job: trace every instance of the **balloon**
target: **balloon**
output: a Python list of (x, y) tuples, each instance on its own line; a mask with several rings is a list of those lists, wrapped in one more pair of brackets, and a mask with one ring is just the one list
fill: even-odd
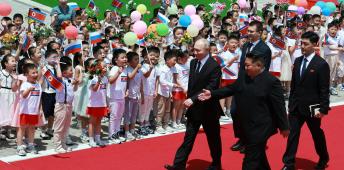
[(147, 32), (147, 26), (145, 22), (143, 21), (136, 21), (133, 25), (133, 32), (137, 34), (143, 34)]
[(298, 8), (296, 8), (298, 7), (294, 5), (290, 5), (288, 8), (288, 10), (295, 11), (297, 11)]
[(169, 6), (167, 10), (169, 14), (178, 14), (178, 9), (177, 5), (173, 4), (170, 8)]
[(135, 22), (140, 20), (142, 16), (141, 17), (141, 13), (137, 11), (133, 11), (130, 16), (132, 21)]
[(332, 2), (326, 2), (326, 4), (325, 8), (328, 8), (331, 12), (335, 12), (336, 10), (336, 5)]
[(134, 45), (137, 41), (138, 39), (136, 34), (132, 32), (129, 32), (125, 34), (123, 39), (125, 44), (129, 46), (130, 46)]
[(142, 14), (145, 14), (147, 11), (147, 7), (143, 4), (139, 4), (136, 9), (136, 10)]
[(241, 9), (242, 8), (246, 8), (246, 0), (239, 0), (238, 3)]
[(301, 15), (305, 14), (305, 10), (304, 7), (298, 7), (297, 11), (299, 15)]
[(144, 37), (144, 35), (142, 34), (137, 34), (137, 38), (139, 39), (143, 39)]
[(329, 8), (323, 8), (322, 10), (322, 14), (325, 16), (330, 16), (332, 12)]
[(197, 20), (201, 20), (201, 17), (198, 15), (192, 15), (190, 16), (191, 20), (192, 21)]
[(10, 5), (7, 3), (3, 3), (5, 2), (1, 3), (0, 4), (0, 16), (7, 16), (12, 12), (12, 8), (11, 5)]
[(65, 35), (67, 39), (76, 39), (78, 35), (78, 31), (76, 27), (71, 25), (69, 26), (67, 26), (65, 30)]
[(179, 20), (179, 24), (184, 27), (188, 27), (191, 23), (191, 17), (186, 15), (184, 15), (180, 17)]
[(168, 28), (167, 24), (161, 23), (162, 24), (158, 24), (156, 27), (157, 32), (159, 36), (165, 36), (169, 34), (169, 26)]
[(202, 20), (198, 19), (193, 21), (192, 21), (191, 25), (192, 25), (196, 26), (200, 31), (204, 26), (204, 22)]
[(326, 7), (326, 3), (322, 1), (318, 1), (315, 5), (315, 6), (319, 6), (321, 8), (325, 8)]
[(150, 33), (156, 33), (156, 30), (157, 24), (152, 24), (148, 27), (147, 32)]
[(295, 5), (301, 7), (308, 8), (308, 1), (306, 0), (295, 0)]
[(310, 9), (309, 13), (315, 15), (313, 14), (317, 14), (320, 15), (321, 11), (321, 8), (318, 6), (314, 6)]
[(196, 37), (199, 33), (199, 29), (194, 25), (190, 25), (189, 27), (188, 25), (187, 32), (191, 37)]
[(185, 14), (189, 16), (196, 14), (196, 9), (194, 5), (187, 5), (184, 10)]

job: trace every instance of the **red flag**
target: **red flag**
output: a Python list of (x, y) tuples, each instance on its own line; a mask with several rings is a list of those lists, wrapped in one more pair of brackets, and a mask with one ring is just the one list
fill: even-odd
[(296, 36), (298, 35), (289, 30), (286, 31), (286, 36), (291, 39), (297, 39), (298, 37)]
[(246, 25), (242, 27), (239, 29), (239, 31), (242, 37), (243, 36), (248, 34), (248, 25)]
[(113, 0), (112, 5), (113, 7), (117, 8), (121, 8), (123, 6), (123, 2), (122, 2), (119, 0)]
[(55, 76), (51, 71), (51, 70), (48, 69), (44, 74), (44, 76), (49, 85), (49, 86), (58, 91), (62, 91), (64, 88), (64, 86), (62, 82), (56, 77)]
[(47, 14), (44, 13), (40, 11), (33, 9), (30, 8), (29, 11), (28, 16), (29, 18), (39, 22), (44, 23), (44, 21), (46, 17)]
[(300, 29), (304, 29), (306, 27), (306, 23), (300, 20), (298, 21), (297, 22), (297, 28)]
[(294, 11), (289, 11), (291, 10), (287, 11), (286, 16), (287, 19), (289, 20), (295, 17), (296, 15), (297, 17), (297, 13)]
[(271, 37), (269, 41), (270, 43), (276, 47), (281, 49), (285, 49), (285, 42), (282, 40), (276, 37), (272, 36)]

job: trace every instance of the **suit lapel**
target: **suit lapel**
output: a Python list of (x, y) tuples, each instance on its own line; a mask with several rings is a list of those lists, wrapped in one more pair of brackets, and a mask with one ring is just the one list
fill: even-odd
[(196, 73), (195, 71), (194, 75), (195, 73), (194, 81), (194, 85), (197, 84), (198, 80), (202, 77), (200, 76), (203, 76), (206, 71), (207, 71), (209, 63), (212, 58), (211, 58), (209, 53), (209, 57), (202, 67), (200, 71), (201, 72)]

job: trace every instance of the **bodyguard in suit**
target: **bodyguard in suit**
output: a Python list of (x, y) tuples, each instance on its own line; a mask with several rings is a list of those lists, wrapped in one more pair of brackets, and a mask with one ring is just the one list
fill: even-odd
[[(243, 45), (242, 53), (240, 61), (240, 63), (239, 78), (241, 75), (245, 75), (245, 59), (247, 54), (250, 53), (254, 54), (254, 55), (263, 59), (265, 64), (265, 70), (268, 71), (270, 66), (271, 60), (271, 51), (264, 41), (262, 41), (260, 37), (261, 37), (263, 30), (263, 25), (261, 22), (257, 21), (253, 21), (249, 23), (248, 32), (248, 39), (249, 41)], [(235, 144), (230, 148), (234, 151), (242, 150), (240, 151), (244, 153), (244, 145), (241, 139), (240, 130), (241, 132), (240, 124), (238, 124), (236, 120), (238, 114), (241, 114), (237, 111), (236, 106), (236, 102), (235, 104), (236, 99), (234, 98), (232, 102), (231, 113), (232, 118), (233, 122), (233, 128), (235, 137), (239, 139), (236, 144)]]
[[(323, 116), (328, 114), (329, 109), (329, 91), (330, 73), (329, 66), (326, 61), (316, 54), (313, 48), (318, 46), (319, 36), (313, 32), (306, 32), (301, 37), (301, 48), (303, 56), (299, 57), (295, 60), (294, 66), (292, 74), (291, 89), (289, 101), (289, 122), (291, 127), (291, 131), (289, 136), (286, 150), (283, 159), (284, 165), (283, 170), (295, 170), (295, 156), (297, 151), (301, 129), (305, 121), (312, 135), (316, 151), (320, 158), (318, 163), (314, 169), (325, 169), (329, 160), (329, 155), (327, 149), (325, 137), (323, 130), (321, 128), (321, 119)], [(309, 107), (309, 105), (320, 104), (319, 114), (312, 117)]]
[(285, 138), (289, 133), (289, 128), (282, 88), (279, 80), (268, 72), (264, 71), (264, 62), (263, 58), (256, 56), (251, 53), (246, 55), (245, 64), (245, 75), (241, 75), (246, 79), (240, 78), (233, 84), (217, 90), (206, 90), (201, 94), (199, 96), (199, 100), (204, 101), (210, 99), (219, 99), (234, 95), (236, 99), (237, 109), (238, 111), (237, 120), (240, 125), (242, 134), (241, 139), (245, 144), (246, 149), (242, 169), (245, 170), (269, 170), (270, 168), (265, 151), (266, 144), (269, 137), (276, 133), (277, 133), (277, 127)]
[(174, 160), (173, 165), (165, 165), (165, 168), (169, 170), (185, 170), (189, 154), (191, 153), (194, 142), (200, 127), (202, 125), (208, 140), (211, 156), (213, 161), (207, 170), (221, 170), (221, 159), (222, 151), (220, 133), (220, 128), (219, 119), (221, 115), (224, 115), (222, 109), (218, 100), (214, 100), (202, 101), (198, 100), (198, 96), (202, 91), (204, 89), (214, 90), (219, 87), (221, 75), (221, 68), (211, 56), (209, 52), (209, 42), (205, 39), (201, 39), (195, 42), (194, 49), (195, 59), (192, 60), (190, 66), (190, 71), (187, 95), (189, 97), (183, 104), (188, 108), (186, 113), (187, 121), (186, 130), (184, 140), (182, 144), (177, 151)]

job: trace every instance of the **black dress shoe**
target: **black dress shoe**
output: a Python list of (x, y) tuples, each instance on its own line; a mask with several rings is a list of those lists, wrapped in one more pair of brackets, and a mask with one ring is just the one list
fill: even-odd
[(320, 160), (314, 168), (316, 169), (314, 170), (323, 170), (328, 167), (328, 163), (327, 165), (328, 161), (329, 160)]
[(170, 170), (185, 170), (185, 168), (178, 168), (171, 165), (166, 164), (164, 167), (165, 169)]
[(245, 154), (246, 150), (244, 146), (240, 149), (240, 152), (241, 154)]
[(295, 170), (295, 167), (293, 166), (285, 166), (281, 169), (284, 170)]
[(239, 140), (235, 143), (235, 144), (231, 146), (231, 150), (234, 151), (240, 151), (243, 146), (242, 142)]

